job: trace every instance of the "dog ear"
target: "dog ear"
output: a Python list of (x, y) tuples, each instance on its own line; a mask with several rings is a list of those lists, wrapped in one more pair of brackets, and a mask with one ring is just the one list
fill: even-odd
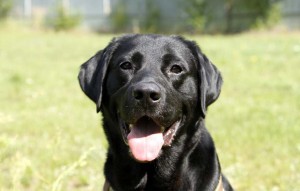
[(96, 103), (98, 113), (101, 109), (102, 97), (103, 85), (107, 70), (109, 62), (112, 56), (112, 54), (115, 48), (116, 43), (114, 43), (114, 39), (105, 49), (100, 51), (97, 53), (91, 58), (83, 64), (81, 66), (80, 71), (78, 77), (79, 83), (82, 90), (90, 99)]
[(207, 109), (207, 107), (215, 101), (216, 101), (219, 96), (221, 91), (221, 87), (223, 83), (222, 77), (220, 72), (218, 70), (215, 65), (213, 65), (205, 55), (201, 53), (199, 48), (198, 56), (199, 64), (198, 72), (199, 84), (200, 82), (199, 91), (200, 98), (201, 112), (203, 117), (205, 117)]
[(91, 58), (83, 64), (81, 66), (80, 71), (78, 77), (79, 83), (82, 90), (90, 99), (96, 103), (97, 107), (97, 112), (99, 112), (101, 107), (102, 95), (103, 83), (107, 68), (108, 64), (106, 58), (105, 60), (106, 55), (106, 51), (102, 50), (97, 53)]

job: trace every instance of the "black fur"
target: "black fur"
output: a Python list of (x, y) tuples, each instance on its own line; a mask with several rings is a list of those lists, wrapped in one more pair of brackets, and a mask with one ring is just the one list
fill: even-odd
[[(86, 95), (96, 103), (97, 111), (101, 111), (103, 115), (104, 128), (109, 144), (105, 166), (105, 176), (115, 191), (143, 190), (148, 191), (212, 191), (217, 187), (221, 173), (221, 169), (212, 138), (204, 125), (207, 107), (217, 99), (221, 91), (222, 79), (220, 73), (201, 51), (196, 43), (177, 36), (147, 35), (125, 35), (112, 41), (106, 48), (98, 53), (80, 67), (79, 81), (82, 89)], [(180, 125), (170, 145), (163, 146), (158, 157), (154, 160), (146, 163), (137, 161), (131, 156), (129, 147), (125, 143), (122, 137), (122, 129), (124, 125), (134, 123), (143, 116), (147, 116), (164, 127), (170, 127), (176, 120), (180, 119)], [(233, 190), (224, 176), (223, 183), (225, 190)]]

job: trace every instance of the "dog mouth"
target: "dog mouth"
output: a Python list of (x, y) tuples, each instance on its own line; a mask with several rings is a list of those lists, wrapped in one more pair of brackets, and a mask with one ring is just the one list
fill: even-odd
[(167, 127), (162, 126), (149, 116), (144, 116), (140, 118), (133, 124), (128, 124), (122, 121), (120, 125), (121, 126), (122, 136), (125, 143), (129, 146), (131, 154), (137, 161), (144, 162), (150, 162), (158, 157), (163, 146), (164, 147), (171, 146), (175, 136), (180, 124), (181, 120), (178, 120), (171, 125)]

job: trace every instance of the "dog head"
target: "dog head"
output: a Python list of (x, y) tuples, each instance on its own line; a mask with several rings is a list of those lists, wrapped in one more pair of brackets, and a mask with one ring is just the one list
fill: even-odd
[[(119, 129), (117, 134), (123, 137), (125, 143), (129, 145), (130, 150), (134, 158), (139, 161), (148, 162), (157, 158), (161, 152), (162, 148), (170, 146), (181, 129), (185, 129), (189, 124), (189, 122), (205, 118), (207, 107), (217, 99), (220, 93), (222, 83), (222, 79), (220, 74), (216, 67), (210, 62), (195, 43), (176, 36), (146, 35), (128, 35), (115, 39), (103, 50), (99, 52), (89, 60), (81, 66), (81, 69), (78, 77), (81, 87), (85, 94), (97, 104), (97, 111), (105, 111), (104, 118), (112, 118), (118, 122)], [(116, 131), (107, 129), (105, 131)]]

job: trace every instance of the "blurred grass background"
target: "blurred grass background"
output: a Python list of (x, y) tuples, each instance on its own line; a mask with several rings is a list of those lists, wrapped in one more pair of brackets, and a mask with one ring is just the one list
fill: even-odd
[[(14, 26), (0, 28), (0, 157), (0, 191), (53, 190), (101, 190), (103, 182), (103, 167), (107, 144), (101, 126), (101, 115), (97, 115), (95, 106), (81, 91), (77, 81), (78, 67), (100, 49), (106, 46), (114, 35), (100, 35), (76, 32), (70, 33), (60, 33), (30, 30)], [(268, 190), (299, 190), (300, 184), (300, 71), (300, 33), (246, 33), (245, 34), (222, 36), (187, 36), (187, 38), (197, 41), (205, 53), (222, 72), (225, 83), (219, 100), (210, 107), (207, 122), (207, 126), (215, 141), (224, 172), (237, 190), (263, 191)]]

